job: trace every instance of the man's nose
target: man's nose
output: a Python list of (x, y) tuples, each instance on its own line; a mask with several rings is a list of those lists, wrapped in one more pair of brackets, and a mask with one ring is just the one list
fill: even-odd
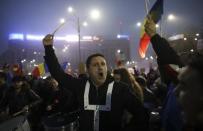
[(102, 69), (102, 64), (98, 64), (98, 68), (101, 69)]

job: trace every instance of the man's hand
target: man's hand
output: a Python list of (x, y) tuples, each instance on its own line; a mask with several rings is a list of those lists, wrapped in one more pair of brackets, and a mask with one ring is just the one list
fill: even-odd
[(54, 36), (50, 34), (49, 34), (45, 36), (43, 40), (43, 44), (44, 46), (53, 45), (53, 38)]
[(145, 24), (145, 32), (151, 37), (153, 37), (156, 33), (156, 25), (150, 16), (148, 16)]

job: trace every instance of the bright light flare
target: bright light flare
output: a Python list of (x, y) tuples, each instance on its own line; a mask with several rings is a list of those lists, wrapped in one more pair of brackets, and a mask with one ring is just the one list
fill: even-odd
[(27, 40), (36, 40), (40, 41), (45, 37), (42, 35), (33, 35), (27, 34), (26, 37)]
[(62, 24), (66, 22), (64, 18), (61, 18), (60, 21), (61, 25)]
[(85, 22), (83, 22), (83, 26), (86, 27), (88, 26), (88, 24), (85, 20)]
[(172, 14), (169, 14), (168, 16), (168, 20), (174, 20), (175, 18), (176, 17)]
[(21, 60), (21, 64), (22, 63), (26, 62), (26, 59), (22, 59), (24, 60)]
[(71, 7), (68, 7), (68, 12), (71, 13), (74, 11), (73, 7), (69, 6)]
[(91, 11), (90, 14), (91, 18), (96, 20), (100, 18), (100, 12), (97, 10), (95, 9)]
[(139, 27), (141, 26), (141, 22), (137, 22), (136, 26)]
[(11, 33), (13, 34), (9, 34), (9, 40), (16, 40), (16, 39), (20, 40), (24, 40), (24, 35), (23, 34), (15, 33)]

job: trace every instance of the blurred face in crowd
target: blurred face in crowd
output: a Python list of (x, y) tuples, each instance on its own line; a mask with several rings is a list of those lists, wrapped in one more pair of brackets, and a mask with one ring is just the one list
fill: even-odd
[(58, 82), (53, 78), (52, 77), (49, 81), (50, 84), (52, 89), (55, 91), (59, 89), (58, 84)]
[(14, 81), (14, 85), (15, 89), (20, 89), (22, 87), (23, 83), (23, 81)]
[(190, 122), (195, 120), (198, 119), (197, 117), (203, 109), (203, 86), (200, 79), (200, 75), (197, 70), (190, 68), (192, 67), (185, 67), (187, 68), (183, 69), (178, 78), (179, 78), (179, 83), (177, 86), (176, 92), (178, 100), (180, 103), (183, 109), (187, 120)]
[(106, 61), (103, 57), (99, 56), (94, 57), (92, 58), (88, 69), (87, 70), (90, 77), (90, 78), (95, 85), (95, 86), (99, 86), (103, 84), (105, 82), (107, 75), (107, 68)]

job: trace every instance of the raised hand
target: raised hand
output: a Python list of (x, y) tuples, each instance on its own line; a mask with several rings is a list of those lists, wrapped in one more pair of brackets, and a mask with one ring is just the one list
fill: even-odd
[(152, 19), (151, 16), (148, 16), (145, 24), (145, 32), (151, 37), (153, 37), (156, 33), (156, 25)]
[(45, 36), (43, 40), (43, 44), (44, 46), (53, 45), (53, 38), (54, 36), (50, 34), (49, 34)]

